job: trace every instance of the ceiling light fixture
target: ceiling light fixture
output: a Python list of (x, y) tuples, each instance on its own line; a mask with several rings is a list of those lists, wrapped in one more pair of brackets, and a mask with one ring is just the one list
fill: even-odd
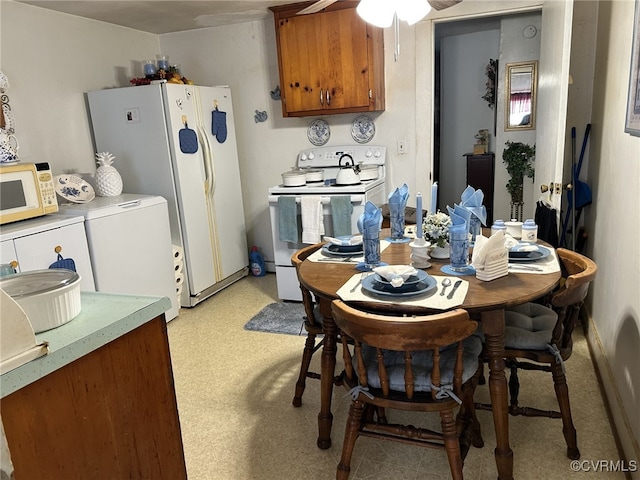
[(386, 28), (392, 25), (395, 16), (411, 25), (415, 24), (427, 15), (431, 9), (431, 7), (427, 0), (361, 0), (356, 9), (357, 12), (362, 19), (368, 23), (381, 28)]

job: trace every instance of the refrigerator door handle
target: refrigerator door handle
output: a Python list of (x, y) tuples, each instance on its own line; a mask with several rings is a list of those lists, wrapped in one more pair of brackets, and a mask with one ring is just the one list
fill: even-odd
[(201, 140), (206, 179), (205, 192), (208, 196), (212, 196), (215, 188), (215, 174), (213, 168), (211, 153), (211, 147), (207, 137), (206, 133), (203, 128), (199, 126), (200, 134), (199, 136)]

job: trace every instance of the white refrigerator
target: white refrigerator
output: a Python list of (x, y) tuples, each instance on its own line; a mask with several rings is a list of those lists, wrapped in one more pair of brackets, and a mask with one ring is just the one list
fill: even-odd
[(124, 192), (163, 196), (168, 203), (172, 243), (182, 249), (184, 280), (181, 297), (181, 306), (191, 307), (246, 275), (248, 271), (248, 254), (231, 93), (229, 87), (207, 87), (164, 83), (87, 92), (96, 151), (107, 151), (115, 156), (114, 164), (123, 178)]

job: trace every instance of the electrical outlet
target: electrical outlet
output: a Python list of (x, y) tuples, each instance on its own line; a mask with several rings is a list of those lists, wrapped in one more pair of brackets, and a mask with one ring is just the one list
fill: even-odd
[(400, 154), (406, 154), (407, 152), (407, 143), (406, 139), (399, 139), (397, 142), (397, 153)]

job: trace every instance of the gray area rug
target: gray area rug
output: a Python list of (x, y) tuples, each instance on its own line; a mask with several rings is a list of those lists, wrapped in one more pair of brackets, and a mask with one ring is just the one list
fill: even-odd
[(277, 302), (268, 305), (252, 318), (243, 328), (247, 330), (294, 335), (300, 335), (304, 332), (306, 334), (303, 327), (304, 307), (302, 303), (284, 302)]

